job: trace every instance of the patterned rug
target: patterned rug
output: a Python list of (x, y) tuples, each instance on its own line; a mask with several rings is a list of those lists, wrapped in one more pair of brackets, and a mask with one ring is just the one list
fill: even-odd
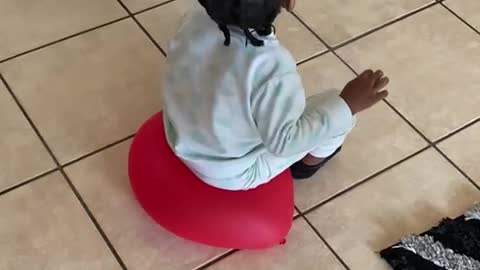
[(381, 256), (392, 266), (394, 270), (480, 270), (480, 202), (462, 216), (455, 219), (445, 218), (439, 225), (420, 235), (411, 235), (403, 238), (399, 243), (380, 252)]

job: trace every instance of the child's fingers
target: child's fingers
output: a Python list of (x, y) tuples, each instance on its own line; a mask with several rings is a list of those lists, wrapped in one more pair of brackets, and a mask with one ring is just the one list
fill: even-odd
[(365, 79), (370, 79), (373, 75), (374, 74), (372, 70), (371, 69), (367, 69), (369, 70), (366, 70), (359, 75), (361, 77)]
[(389, 93), (387, 90), (384, 90), (379, 92), (375, 95), (374, 102), (375, 103), (376, 103), (388, 97)]
[(383, 71), (379, 70), (377, 70), (374, 74), (374, 78), (375, 82), (376, 82), (381, 79), (384, 75)]
[(362, 90), (367, 91), (372, 90), (375, 84), (375, 80), (374, 78), (375, 74), (371, 69), (367, 69), (369, 70), (366, 70), (358, 76), (365, 84), (366, 82), (366, 87)]
[(379, 70), (375, 71), (375, 72), (372, 77), (372, 83), (373, 81), (372, 87), (374, 91), (376, 91), (375, 89), (379, 82), (384, 76), (384, 75), (383, 71)]
[(376, 82), (375, 86), (374, 87), (374, 91), (376, 92), (381, 90), (387, 86), (388, 85), (390, 81), (388, 77), (384, 77), (382, 78)]

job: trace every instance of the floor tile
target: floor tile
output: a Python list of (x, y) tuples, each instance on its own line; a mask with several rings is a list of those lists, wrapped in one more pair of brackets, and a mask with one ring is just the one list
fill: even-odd
[[(152, 7), (156, 5), (164, 3), (170, 1), (168, 0), (121, 0), (128, 8), (131, 12), (136, 12), (141, 10), (144, 9)], [(192, 0), (195, 1), (199, 1), (197, 0)], [(174, 0), (177, 1), (179, 0)]]
[(443, 2), (456, 13), (460, 16), (479, 31), (480, 31), (480, 1), (476, 0), (448, 0)]
[(234, 269), (238, 270), (263, 269), (268, 269), (285, 270), (290, 269), (294, 270), (299, 269), (318, 269), (341, 270), (345, 269), (336, 259), (305, 221), (301, 218), (295, 221), (288, 237), (285, 245), (262, 251), (239, 251), (232, 255), (208, 268), (210, 270), (227, 270)]
[(0, 80), (0, 138), (1, 136), (0, 145), (0, 191), (54, 168), (55, 164), (29, 124), (5, 87)]
[(62, 1), (54, 0), (32, 1), (26, 0), (0, 0), (0, 17), (3, 21), (0, 25), (0, 33), (2, 33), (0, 45), (0, 60), (4, 59), (37, 47), (62, 38), (102, 24), (120, 17), (127, 15), (115, 0), (105, 0), (101, 1), (89, 0), (64, 0)]
[(480, 36), (473, 31), (444, 8), (440, 6), (435, 6), (398, 23), (366, 37), (340, 50), (339, 54), (357, 70), (368, 68), (382, 68), (391, 79), (389, 101), (429, 138), (435, 140), (457, 129), (476, 118), (480, 116), (478, 85), (480, 85), (480, 56)]
[(440, 149), (462, 169), (469, 176), (480, 185), (480, 169), (479, 165), (480, 155), (480, 123), (475, 124), (475, 125), (464, 130), (443, 142), (439, 145)]
[(287, 12), (282, 12), (275, 23), (278, 38), (284, 47), (285, 46), (287, 48), (297, 61), (301, 61), (315, 54), (325, 51), (326, 47), (295, 18), (294, 16)]
[(68, 174), (106, 233), (129, 269), (190, 270), (212, 258), (222, 254), (225, 250), (212, 248), (191, 243), (176, 237), (166, 231), (150, 220), (136, 202), (130, 189), (127, 170), (127, 158), (130, 141), (116, 146), (71, 166), (66, 169)]
[(86, 269), (97, 270), (120, 270), (120, 267), (91, 221), (60, 174), (53, 174), (10, 192), (0, 197), (0, 215), (5, 218), (0, 219), (0, 269), (6, 270), (57, 269), (82, 270)]
[(29, 114), (61, 162), (66, 162), (134, 133), (142, 122), (160, 109), (161, 104), (160, 83), (165, 59), (132, 20), (125, 20), (5, 63), (0, 68)]
[[(310, 179), (295, 182), (295, 195), (296, 205), (303, 211), (348, 187), (426, 146), (426, 142), (419, 136), (398, 116), (386, 104), (382, 102), (370, 110), (360, 114), (357, 120), (357, 124), (352, 133), (347, 140), (341, 154)], [(308, 95), (319, 92), (317, 89), (341, 89), (355, 75), (351, 71), (331, 54), (328, 54), (300, 66), (299, 70), (302, 75)]]
[(340, 1), (336, 0), (324, 0), (320, 2), (317, 0), (304, 0), (298, 2), (295, 12), (318, 34), (329, 44), (333, 46), (365, 32), (401, 16), (432, 2), (432, 0), (410, 0), (406, 1), (390, 0), (369, 0), (365, 1), (349, 0)]
[(444, 159), (434, 150), (427, 150), (367, 183), (321, 207), (307, 216), (320, 233), (351, 269), (387, 270), (391, 269), (379, 257), (377, 252), (397, 242), (402, 236), (414, 233), (422, 233), (438, 223), (444, 216), (455, 217), (462, 214), (480, 198), (480, 192), (476, 189)]
[[(177, 0), (166, 5), (138, 15), (138, 19), (159, 43), (162, 48), (167, 48), (167, 43), (175, 34), (179, 26), (184, 15), (189, 12), (191, 5), (191, 0)], [(277, 36), (286, 48), (288, 48), (297, 61), (299, 61), (326, 50), (326, 47), (297, 20), (294, 16), (289, 13), (284, 11), (280, 15), (275, 24), (277, 31)], [(219, 35), (223, 34), (219, 30)]]
[(183, 17), (189, 13), (193, 6), (191, 0), (176, 0), (172, 2), (146, 12), (140, 14), (136, 16), (139, 21), (154, 38), (165, 51), (169, 41), (173, 38), (181, 24)]

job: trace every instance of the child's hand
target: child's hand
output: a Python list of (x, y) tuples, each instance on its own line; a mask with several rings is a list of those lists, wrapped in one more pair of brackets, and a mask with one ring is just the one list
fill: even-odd
[(384, 77), (383, 72), (379, 70), (374, 73), (372, 70), (366, 70), (356, 78), (348, 83), (340, 95), (345, 101), (351, 109), (353, 115), (369, 108), (388, 96), (388, 91), (383, 89), (388, 85), (389, 81), (388, 77)]

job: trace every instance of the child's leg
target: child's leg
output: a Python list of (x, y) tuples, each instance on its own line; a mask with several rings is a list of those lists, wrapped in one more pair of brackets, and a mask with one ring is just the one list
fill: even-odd
[(313, 175), (328, 162), (339, 153), (344, 142), (347, 136), (353, 128), (353, 125), (351, 129), (345, 133), (325, 141), (316, 148), (311, 151), (301, 160), (297, 162), (290, 167), (292, 172), (292, 174), (295, 179), (304, 179), (309, 178)]
[[(292, 167), (292, 172), (295, 178), (308, 178), (319, 169), (309, 170), (305, 171), (305, 167), (300, 167), (297, 165), (302, 164), (302, 159), (309, 155), (319, 158), (320, 163), (332, 156), (335, 152), (343, 143), (347, 135), (346, 134), (331, 139), (323, 143), (312, 151), (299, 154), (287, 157), (282, 157), (276, 156), (270, 153), (265, 153), (257, 160), (255, 164), (239, 177), (226, 181), (221, 185), (217, 181), (216, 187), (229, 190), (247, 190), (256, 188), (261, 185), (265, 184), (284, 171), (291, 167)], [(293, 166), (297, 166), (300, 170), (295, 170)], [(315, 165), (308, 169), (316, 168)]]
[[(353, 127), (345, 133), (324, 141), (317, 147), (308, 153), (310, 154), (305, 157), (306, 158), (310, 157), (309, 156), (313, 158), (312, 160), (316, 159), (320, 162), (324, 159), (329, 157), (333, 155), (344, 143), (347, 137), (353, 129), (354, 128), (356, 123), (356, 119), (354, 117)], [(308, 164), (310, 165), (314, 165), (319, 163), (317, 162), (312, 164)]]
[[(269, 182), (273, 178), (292, 166), (292, 172), (295, 178), (307, 178), (314, 174), (321, 167), (336, 154), (338, 153), (346, 138), (353, 128), (353, 125), (350, 130), (333, 138), (324, 141), (317, 147), (311, 151), (287, 157), (279, 157), (269, 153), (265, 153), (257, 161), (255, 165), (250, 168), (241, 178), (245, 179), (240, 189), (252, 189)], [(302, 159), (310, 155), (319, 160), (319, 162), (313, 164), (316, 166), (300, 166), (300, 174), (296, 173), (292, 165), (303, 164)], [(310, 170), (303, 171), (306, 168)]]
[(241, 189), (252, 189), (257, 187), (260, 185), (267, 183), (276, 176), (304, 158), (308, 155), (310, 155), (320, 159), (320, 162), (326, 158), (331, 157), (344, 142), (346, 138), (347, 134), (338, 136), (327, 141), (308, 153), (302, 153), (288, 157), (279, 157), (267, 152), (259, 158), (254, 166), (247, 171), (241, 178), (246, 179)]
[(276, 156), (270, 153), (265, 153), (258, 159), (254, 166), (253, 166), (241, 177), (248, 180), (244, 182), (242, 189), (244, 190), (253, 189), (263, 184), (267, 183), (281, 173), (289, 168), (291, 165), (300, 160), (309, 153), (302, 153), (295, 155), (287, 157), (282, 157)]
[(263, 154), (257, 159), (253, 165), (244, 172), (237, 176), (227, 179), (209, 179), (202, 176), (202, 180), (206, 183), (214, 187), (226, 190), (236, 191), (243, 190), (248, 190), (256, 188), (261, 185), (267, 183), (278, 175), (289, 168), (293, 164), (303, 158), (309, 152), (302, 153), (287, 157), (279, 157), (267, 152)]
[[(224, 181), (224, 184), (219, 184), (213, 185), (218, 188), (230, 190), (246, 190), (253, 189), (263, 184), (267, 183), (282, 172), (291, 167), (294, 178), (307, 178), (314, 174), (317, 170), (336, 154), (353, 128), (345, 133), (324, 141), (317, 147), (310, 151), (287, 157), (279, 157), (267, 152), (257, 159), (256, 163), (254, 165), (241, 175), (235, 178)], [(301, 171), (303, 177), (296, 177), (296, 173), (293, 167), (298, 164), (303, 165), (302, 159), (306, 158), (309, 155), (318, 158), (320, 164), (314, 163), (317, 166), (312, 166), (315, 171), (309, 170), (307, 175), (303, 174), (304, 171)], [(302, 165), (300, 169), (304, 168)]]
[(319, 159), (323, 159), (328, 157), (335, 153), (335, 151), (342, 146), (347, 136), (347, 134), (339, 136), (338, 136), (327, 141), (321, 144), (321, 145), (314, 149), (309, 153), (310, 155)]

